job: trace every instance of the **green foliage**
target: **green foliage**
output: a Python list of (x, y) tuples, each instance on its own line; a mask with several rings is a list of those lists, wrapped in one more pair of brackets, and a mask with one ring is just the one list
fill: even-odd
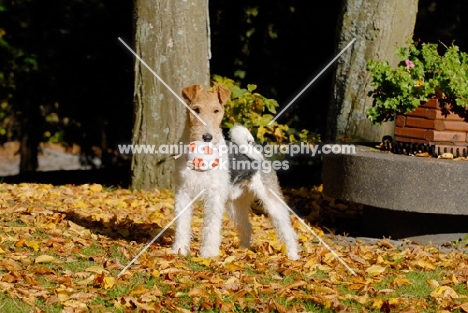
[(457, 245), (468, 245), (468, 235), (467, 233), (464, 237), (457, 240), (453, 242), (452, 243), (452, 244)]
[(389, 62), (369, 59), (367, 69), (373, 78), (371, 85), (376, 87), (368, 94), (374, 98), (373, 107), (367, 111), (368, 118), (374, 123), (380, 123), (394, 118), (395, 113), (407, 113), (413, 111), (422, 103), (431, 98), (438, 98), (456, 108), (468, 108), (468, 54), (460, 51), (457, 46), (445, 47), (445, 53), (441, 56), (438, 51), (438, 45), (430, 43), (420, 44), (410, 43), (409, 47), (401, 47), (397, 49), (396, 54), (401, 60), (396, 68), (390, 67)]
[(0, 103), (0, 142), (6, 141), (13, 137), (13, 112), (11, 106), (8, 102), (4, 101)]
[[(7, 141), (18, 140), (27, 132), (34, 132), (34, 138), (41, 141), (76, 143), (80, 145), (102, 143), (101, 137), (104, 133), (109, 145), (128, 137), (131, 129), (131, 97), (132, 81), (131, 68), (132, 60), (126, 53), (115, 53), (117, 35), (129, 39), (132, 31), (131, 1), (100, 1), (96, 0), (63, 2), (57, 0), (42, 2), (27, 0), (14, 1), (0, 1), (0, 106), (0, 143)], [(32, 123), (35, 127), (23, 127)], [(104, 124), (109, 126), (103, 129)]]
[(213, 79), (214, 83), (228, 88), (231, 92), (231, 98), (225, 106), (225, 112), (222, 127), (231, 128), (236, 124), (241, 124), (250, 130), (255, 138), (261, 143), (268, 143), (272, 142), (281, 143), (307, 142), (311, 143), (316, 142), (320, 142), (320, 135), (304, 129), (300, 131), (290, 127), (286, 124), (280, 124), (275, 121), (270, 125), (268, 125), (273, 119), (279, 105), (276, 100), (266, 98), (258, 93), (254, 92), (257, 86), (252, 84), (247, 85), (247, 89), (241, 88), (231, 79), (215, 75)]

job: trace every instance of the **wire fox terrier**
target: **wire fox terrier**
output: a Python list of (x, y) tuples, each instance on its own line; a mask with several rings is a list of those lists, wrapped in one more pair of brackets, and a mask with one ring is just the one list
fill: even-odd
[[(297, 236), (291, 224), (291, 219), (287, 209), (270, 191), (281, 197), (281, 193), (276, 174), (274, 170), (264, 171), (250, 167), (240, 169), (232, 165), (239, 161), (262, 161), (264, 156), (260, 153), (239, 153), (239, 149), (223, 149), (229, 144), (231, 148), (254, 144), (254, 139), (250, 132), (243, 126), (236, 126), (230, 131), (231, 141), (225, 140), (220, 126), (224, 113), (224, 105), (230, 97), (231, 92), (226, 88), (219, 86), (214, 86), (211, 91), (205, 91), (201, 85), (195, 85), (182, 89), (182, 95), (188, 105), (207, 125), (203, 124), (194, 114), (188, 111), (188, 124), (185, 128), (182, 140), (184, 144), (190, 143), (189, 152), (185, 157), (181, 157), (176, 160), (176, 175), (175, 214), (177, 215), (189, 205), (192, 199), (204, 189), (201, 197), (204, 201), (204, 223), (202, 234), (200, 253), (201, 257), (213, 257), (218, 255), (221, 242), (221, 234), (222, 220), (225, 208), (239, 231), (240, 248), (250, 248), (252, 229), (249, 219), (251, 203), (256, 199), (261, 201), (275, 228), (279, 239), (286, 244), (287, 256), (293, 260), (299, 259)], [(192, 208), (190, 207), (175, 221), (175, 240), (172, 248), (174, 253), (187, 255), (190, 249)], [(210, 155), (215, 155), (208, 163), (194, 151), (198, 146)]]

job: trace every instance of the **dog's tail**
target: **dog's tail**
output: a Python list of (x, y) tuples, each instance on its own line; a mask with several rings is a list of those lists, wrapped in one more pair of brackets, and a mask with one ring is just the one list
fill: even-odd
[(250, 132), (247, 128), (241, 125), (235, 125), (230, 131), (230, 135), (231, 141), (239, 146), (239, 151), (251, 159), (256, 160), (264, 160), (263, 155), (256, 145), (254, 138)]

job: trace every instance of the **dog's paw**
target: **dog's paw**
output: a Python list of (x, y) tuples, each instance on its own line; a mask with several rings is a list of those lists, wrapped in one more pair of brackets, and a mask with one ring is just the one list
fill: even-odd
[(203, 246), (200, 250), (200, 256), (204, 258), (206, 258), (215, 257), (219, 255), (219, 249), (211, 249), (204, 247)]
[(288, 259), (291, 259), (289, 260), (294, 261), (299, 260), (299, 258), (300, 258), (298, 254), (289, 254), (288, 252)]
[(297, 260), (301, 257), (296, 253), (287, 253), (287, 256), (289, 259), (295, 261), (293, 260)]
[(239, 246), (239, 249), (250, 249), (251, 247), (250, 243), (245, 244), (241, 243)]
[(174, 245), (172, 248), (172, 253), (181, 255), (186, 256), (187, 256), (190, 250), (189, 247), (179, 246)]

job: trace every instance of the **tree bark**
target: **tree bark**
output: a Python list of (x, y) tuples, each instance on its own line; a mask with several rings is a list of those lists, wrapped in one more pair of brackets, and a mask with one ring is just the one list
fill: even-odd
[[(201, 84), (208, 88), (210, 82), (209, 75), (209, 41), (208, 0), (186, 0), (182, 1), (162, 0), (135, 0), (136, 19), (135, 36), (135, 51), (179, 96), (183, 87), (195, 84)], [(186, 121), (186, 107), (140, 62), (136, 59), (135, 68), (134, 101), (134, 123), (132, 143), (138, 145), (154, 145), (158, 147), (162, 145), (179, 143)], [(167, 154), (135, 154), (132, 159), (132, 187), (136, 189), (167, 188), (173, 188), (174, 158)]]
[(337, 50), (341, 51), (353, 38), (357, 38), (353, 45), (338, 60), (334, 78), (332, 97), (328, 117), (328, 127), (326, 139), (337, 140), (343, 135), (373, 141), (380, 141), (383, 135), (393, 135), (394, 122), (383, 122), (382, 126), (372, 125), (366, 115), (366, 110), (372, 106), (372, 98), (367, 96), (370, 86), (371, 79), (366, 69), (368, 58), (375, 58), (389, 61), (390, 65), (395, 65), (399, 62), (395, 54), (396, 47), (406, 44), (413, 34), (418, 6), (418, 0), (399, 1), (395, 0), (384, 1), (376, 0), (346, 0), (343, 4), (342, 18), (338, 24), (338, 39)]
[(35, 172), (38, 167), (38, 147), (40, 143), (42, 132), (41, 121), (41, 115), (36, 103), (32, 104), (30, 99), (23, 99), (26, 103), (22, 121), (21, 134), (20, 157), (20, 173), (24, 173)]
[(43, 119), (40, 110), (39, 105), (41, 102), (41, 93), (42, 91), (39, 77), (34, 73), (26, 73), (23, 75), (17, 75), (22, 78), (18, 80), (18, 90), (22, 90), (16, 97), (17, 105), (21, 114), (20, 145), (20, 158), (19, 171), (21, 174), (35, 172), (38, 167), (38, 149), (43, 133)]

